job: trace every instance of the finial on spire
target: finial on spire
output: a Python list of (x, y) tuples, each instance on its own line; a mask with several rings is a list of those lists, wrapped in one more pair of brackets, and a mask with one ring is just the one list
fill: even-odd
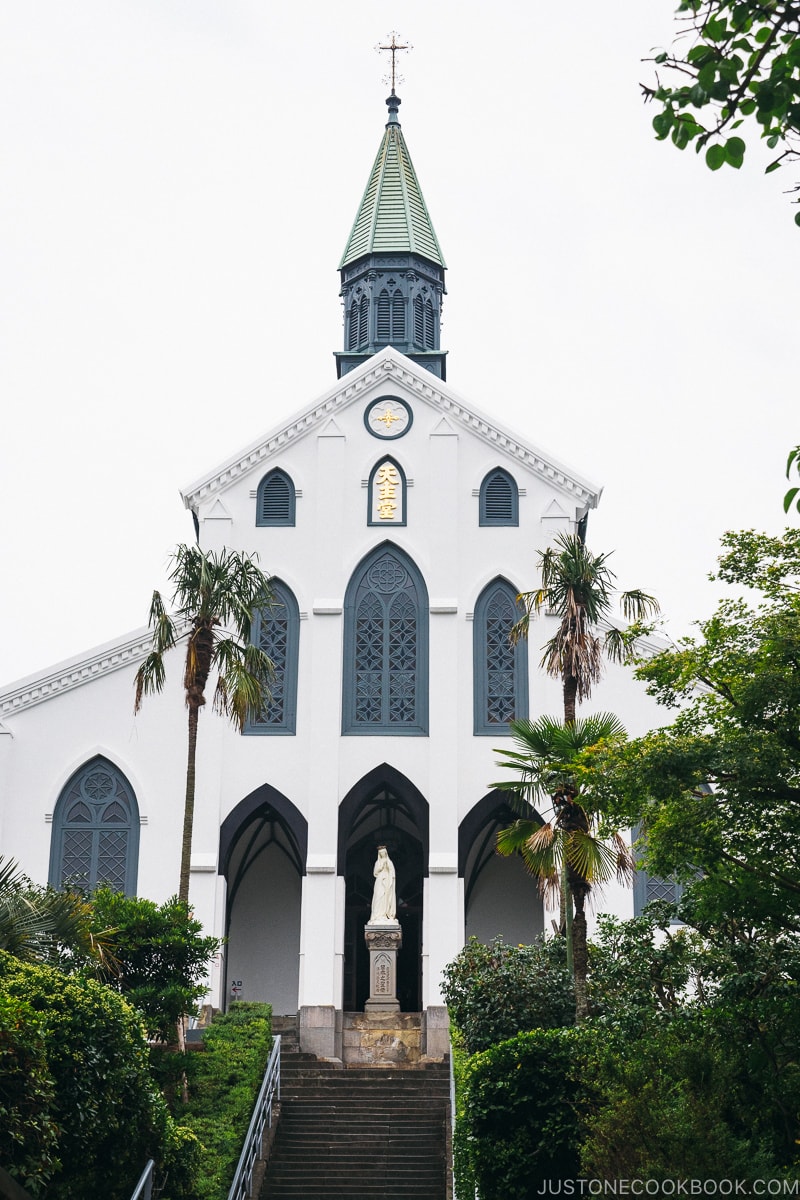
[(375, 48), (378, 53), (387, 52), (391, 53), (391, 74), (384, 77), (384, 82), (391, 85), (391, 94), (395, 95), (396, 85), (403, 82), (403, 77), (396, 73), (396, 54), (401, 51), (409, 51), (413, 49), (413, 45), (401, 43), (398, 39), (400, 35), (395, 31), (391, 31), (386, 37), (392, 39), (388, 45), (377, 44)]

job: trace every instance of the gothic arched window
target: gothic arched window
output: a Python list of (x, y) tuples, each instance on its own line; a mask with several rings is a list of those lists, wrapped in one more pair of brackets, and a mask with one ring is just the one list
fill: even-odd
[(363, 561), (352, 577), (346, 593), (344, 613), (343, 732), (363, 734), (427, 734), (428, 706), (428, 609), (427, 589), (416, 567), (404, 553), (385, 542)]
[(267, 474), (260, 482), (257, 493), (257, 503), (256, 526), (295, 526), (295, 516), (296, 496), (294, 484), (287, 473), (277, 468)]
[(434, 347), (434, 319), (433, 306), (431, 301), (428, 297), (425, 304), (425, 348), (431, 351)]
[(500, 467), (486, 475), (481, 484), (479, 498), (479, 526), (519, 526), (519, 505), (517, 484), (511, 475)]
[(516, 646), (511, 645), (509, 635), (512, 627), (522, 614), (515, 589), (505, 580), (498, 579), (491, 582), (479, 596), (474, 614), (474, 734), (503, 734), (509, 732), (509, 722), (513, 719), (527, 718), (528, 713), (527, 639), (520, 639)]
[(74, 887), (89, 892), (102, 884), (130, 896), (135, 894), (138, 868), (139, 814), (134, 792), (125, 776), (106, 758), (98, 755), (75, 772), (61, 793), (54, 809), (49, 882), (54, 888)]
[(255, 613), (252, 628), (252, 642), (269, 656), (274, 666), (274, 676), (270, 685), (270, 698), (258, 716), (248, 718), (244, 730), (244, 734), (294, 734), (296, 730), (297, 677), (299, 645), (299, 609), (293, 593), (281, 581), (271, 580), (274, 602)]

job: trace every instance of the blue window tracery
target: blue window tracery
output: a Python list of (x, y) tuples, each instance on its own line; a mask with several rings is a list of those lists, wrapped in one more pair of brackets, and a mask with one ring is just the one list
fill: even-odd
[(90, 892), (100, 885), (131, 895), (135, 894), (138, 864), (139, 818), (137, 802), (131, 785), (121, 771), (103, 756), (96, 756), (75, 773), (61, 792), (54, 811), (49, 882), (54, 888), (68, 887)]
[(427, 591), (418, 570), (409, 558), (396, 547), (384, 543), (358, 567), (350, 582), (345, 599), (343, 733), (427, 734), (428, 684), (428, 610)]
[(297, 679), (299, 644), (299, 611), (296, 599), (288, 587), (280, 581), (272, 579), (273, 603), (253, 615), (252, 642), (265, 652), (273, 663), (274, 675), (270, 685), (270, 697), (261, 712), (247, 720), (244, 730), (245, 734), (294, 734), (296, 730)]
[(521, 638), (514, 647), (509, 640), (510, 629), (522, 614), (515, 589), (503, 578), (491, 582), (479, 596), (474, 612), (474, 733), (479, 734), (508, 734), (510, 720), (528, 717), (527, 641)]

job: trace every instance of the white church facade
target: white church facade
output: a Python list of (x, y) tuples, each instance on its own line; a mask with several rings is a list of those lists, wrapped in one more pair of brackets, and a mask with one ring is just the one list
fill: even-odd
[[(552, 617), (534, 624), (529, 645), (508, 643), (519, 592), (535, 585), (536, 554), (560, 532), (574, 531), (598, 502), (600, 489), (488, 416), (449, 386), (439, 337), (445, 265), (399, 125), (397, 97), (391, 96), (386, 130), (340, 266), (346, 325), (335, 386), (182, 491), (202, 548), (255, 551), (274, 582), (275, 604), (256, 619), (255, 634), (276, 665), (271, 703), (239, 733), (207, 707), (201, 714), (191, 876), (191, 905), (208, 930), (227, 939), (210, 981), (209, 1001), (224, 1006), (234, 983), (246, 1000), (268, 1000), (277, 1014), (301, 1011), (313, 1048), (335, 1055), (338, 1013), (363, 1010), (369, 983), (364, 927), (369, 911), (376, 846), (387, 845), (397, 873), (397, 913), (404, 935), (397, 976), (401, 1008), (411, 1013), (439, 1009), (441, 972), (470, 934), (522, 943), (549, 928), (551, 919), (520, 862), (496, 857), (494, 835), (511, 817), (507, 802), (491, 788), (511, 717), (561, 712), (560, 688), (538, 665)], [(185, 778), (186, 728), (180, 647), (170, 653), (165, 691), (133, 715), (134, 673), (149, 647), (149, 632), (142, 630), (0, 690), (0, 848), (38, 882), (102, 881), (161, 902), (177, 891)], [(656, 723), (655, 708), (624, 669), (610, 666), (598, 707), (617, 712), (634, 735)], [(634, 895), (611, 887), (604, 906), (631, 916)]]

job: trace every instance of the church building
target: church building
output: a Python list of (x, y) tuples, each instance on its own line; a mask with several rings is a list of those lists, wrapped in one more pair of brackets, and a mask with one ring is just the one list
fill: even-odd
[[(271, 699), (241, 734), (208, 706), (201, 712), (191, 876), (191, 906), (208, 931), (226, 940), (210, 981), (209, 1002), (223, 1007), (231, 995), (270, 1002), (276, 1014), (300, 1012), (301, 1041), (318, 1053), (338, 1056), (342, 1013), (363, 1011), (370, 983), (364, 926), (369, 916), (377, 846), (386, 846), (396, 871), (397, 916), (403, 930), (396, 988), (402, 1011), (442, 1015), (441, 972), (470, 935), (524, 943), (550, 929), (552, 919), (520, 861), (496, 856), (495, 833), (513, 818), (503, 794), (492, 790), (499, 747), (508, 749), (511, 718), (561, 713), (561, 688), (538, 665), (555, 620), (546, 616), (531, 625), (530, 644), (508, 642), (521, 591), (535, 587), (537, 554), (561, 532), (575, 531), (599, 501), (599, 487), (492, 418), (490, 396), (481, 409), (453, 388), (440, 336), (446, 264), (405, 140), (393, 90), (383, 137), (339, 265), (345, 327), (332, 387), (181, 491), (202, 548), (255, 552), (273, 581), (275, 603), (255, 617), (254, 636), (276, 665)], [(186, 727), (180, 646), (167, 656), (167, 686), (133, 715), (134, 674), (151, 644), (148, 630), (140, 630), (0, 690), (0, 850), (39, 883), (102, 883), (161, 902), (177, 891), (185, 781)], [(626, 670), (610, 666), (596, 707), (616, 712), (633, 736), (658, 722), (654, 706)], [(611, 887), (602, 906), (632, 916), (638, 894)]]

